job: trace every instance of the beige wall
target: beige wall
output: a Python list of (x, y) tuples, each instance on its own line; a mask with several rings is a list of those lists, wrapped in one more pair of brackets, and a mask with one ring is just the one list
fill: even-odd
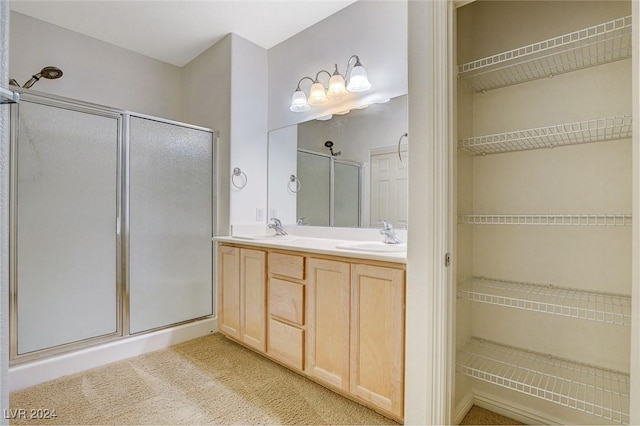
[(182, 99), (183, 119), (187, 122), (217, 130), (219, 131), (218, 148), (218, 169), (216, 173), (218, 192), (216, 221), (218, 233), (226, 236), (229, 226), (229, 182), (230, 170), (229, 166), (231, 125), (230, 116), (231, 90), (231, 36), (229, 35), (208, 49), (182, 68), (182, 86), (183, 90)]
[[(632, 209), (632, 154), (631, 139), (557, 148), (472, 157), (462, 152), (458, 154), (458, 214), (630, 214)], [(544, 284), (590, 291), (631, 294), (631, 229), (627, 227), (555, 227), (458, 225), (458, 280), (471, 276)], [(631, 114), (631, 59), (480, 93), (472, 93), (462, 82), (458, 86), (458, 138), (478, 136), (607, 117)], [(606, 368), (630, 371), (630, 330), (626, 327), (615, 327), (476, 303), (458, 302), (458, 345), (462, 345), (469, 335)], [(459, 64), (629, 15), (631, 2), (579, 2), (479, 1), (458, 9)], [(473, 388), (510, 404), (521, 404), (534, 412), (576, 423), (601, 422), (575, 411), (473, 381)], [(458, 402), (469, 388), (461, 384), (456, 395)]]
[[(271, 130), (325, 115), (332, 110), (339, 111), (368, 100), (391, 98), (407, 93), (407, 1), (359, 1), (275, 46), (269, 50), (269, 129)], [(324, 69), (332, 73), (336, 62), (340, 72), (344, 75), (348, 58), (354, 54), (358, 55), (367, 71), (372, 87), (370, 91), (359, 94), (351, 94), (339, 105), (332, 103), (326, 107), (315, 107), (307, 113), (294, 113), (289, 111), (290, 100), (298, 82), (304, 76), (314, 77), (318, 71)], [(310, 82), (304, 81), (303, 90), (308, 94)], [(329, 79), (324, 73), (320, 78), (326, 85)]]
[(80, 34), (15, 12), (11, 12), (9, 75), (22, 85), (45, 66), (56, 66), (62, 70), (64, 74), (60, 79), (54, 80), (41, 79), (33, 86), (33, 90), (45, 92), (65, 97), (165, 118), (182, 121), (181, 100), (181, 72), (180, 68)]
[[(247, 185), (240, 190), (232, 186), (230, 190), (230, 212), (232, 224), (248, 224), (265, 223), (267, 215), (267, 119), (268, 91), (267, 50), (260, 47), (237, 35), (232, 35), (232, 54), (231, 58), (232, 76), (231, 86), (232, 90), (231, 105), (231, 139), (230, 168), (239, 167), (247, 174)], [(257, 210), (262, 210), (262, 219), (257, 218)]]

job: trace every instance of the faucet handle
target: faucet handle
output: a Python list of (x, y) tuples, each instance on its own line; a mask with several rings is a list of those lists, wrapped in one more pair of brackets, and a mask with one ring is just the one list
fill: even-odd
[(393, 228), (393, 226), (391, 222), (385, 219), (383, 219), (381, 220), (382, 224), (382, 229), (385, 230), (392, 230)]
[(271, 220), (275, 226), (279, 227), (283, 226), (282, 225), (281, 221), (277, 218), (271, 218)]

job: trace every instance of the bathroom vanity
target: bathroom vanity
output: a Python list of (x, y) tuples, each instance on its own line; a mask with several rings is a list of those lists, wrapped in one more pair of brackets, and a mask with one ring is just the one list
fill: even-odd
[(398, 421), (403, 421), (405, 288), (406, 252), (359, 251), (368, 244), (376, 251), (376, 243), (352, 243), (316, 238), (296, 238), (249, 240), (231, 237), (217, 237), (218, 284), (218, 318), (220, 331), (228, 337), (328, 388)]

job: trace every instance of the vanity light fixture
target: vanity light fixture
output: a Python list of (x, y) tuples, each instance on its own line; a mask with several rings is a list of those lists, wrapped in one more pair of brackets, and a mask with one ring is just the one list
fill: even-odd
[[(308, 77), (304, 77), (300, 79), (294, 92), (291, 99), (290, 110), (293, 112), (304, 112), (308, 111), (314, 106), (326, 104), (330, 100), (340, 100), (349, 92), (363, 92), (370, 89), (371, 85), (368, 79), (366, 71), (362, 65), (357, 55), (352, 55), (347, 62), (346, 80), (339, 72), (336, 63), (333, 74), (325, 70), (321, 70), (316, 74), (315, 79)], [(304, 80), (308, 80), (312, 82), (308, 98), (300, 86)], [(321, 73), (326, 73), (329, 77), (329, 82), (328, 89), (319, 80)]]

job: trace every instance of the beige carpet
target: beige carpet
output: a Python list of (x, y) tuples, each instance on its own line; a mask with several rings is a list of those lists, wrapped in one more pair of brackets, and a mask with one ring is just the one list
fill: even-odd
[(465, 417), (460, 424), (463, 425), (521, 425), (521, 423), (509, 418), (500, 415), (474, 405)]
[(47, 420), (11, 420), (11, 424), (240, 424), (358, 424), (375, 425), (396, 423), (370, 410), (338, 395), (276, 364), (225, 338), (220, 334), (214, 334), (155, 352), (62, 378), (12, 393), (10, 399), (10, 409), (44, 409), (55, 410), (58, 418)]

